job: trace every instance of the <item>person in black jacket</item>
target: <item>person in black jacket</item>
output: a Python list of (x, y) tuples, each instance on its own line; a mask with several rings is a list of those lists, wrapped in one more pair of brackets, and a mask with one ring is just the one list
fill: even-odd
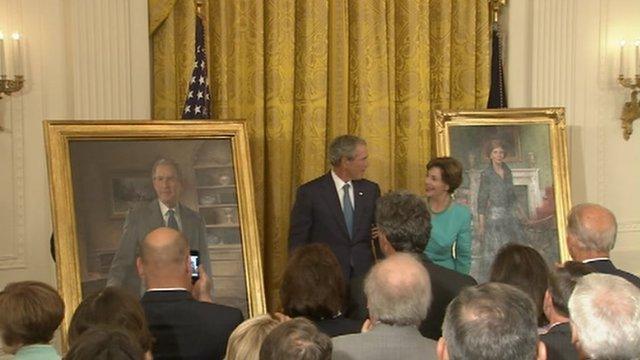
[(139, 256), (136, 261), (138, 273), (146, 285), (147, 290), (141, 300), (150, 330), (156, 340), (153, 350), (153, 359), (222, 359), (225, 353), (228, 339), (231, 333), (244, 319), (239, 309), (212, 303), (210, 288), (211, 283), (201, 264), (199, 280), (192, 286), (191, 281), (188, 241), (178, 231), (168, 228), (159, 228), (149, 233), (141, 243)]
[(610, 251), (614, 248), (617, 232), (617, 224), (615, 216), (611, 211), (604, 207), (596, 204), (586, 203), (574, 206), (571, 210), (568, 217), (567, 234), (567, 244), (570, 255), (574, 260), (589, 264), (596, 272), (619, 276), (632, 283), (636, 286), (640, 288), (640, 278), (637, 276), (617, 268), (615, 266), (610, 259)]
[[(411, 253), (420, 259), (430, 275), (433, 299), (426, 318), (421, 324), (419, 328), (422, 335), (437, 341), (441, 335), (441, 327), (448, 304), (466, 287), (478, 284), (472, 277), (438, 265), (430, 261), (423, 253), (430, 237), (430, 217), (426, 203), (418, 196), (405, 191), (399, 191), (382, 195), (376, 205), (376, 219), (378, 230), (378, 239), (382, 253), (386, 256), (399, 252)], [(354, 282), (352, 290), (355, 295), (350, 304), (350, 316), (354, 318), (366, 317), (366, 302), (363, 295), (361, 282)], [(359, 286), (360, 290), (354, 289)]]

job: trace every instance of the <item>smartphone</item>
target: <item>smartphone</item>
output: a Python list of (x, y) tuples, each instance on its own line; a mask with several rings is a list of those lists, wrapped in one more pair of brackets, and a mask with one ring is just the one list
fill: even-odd
[(191, 250), (190, 253), (191, 278), (193, 284), (194, 283), (199, 279), (199, 273), (198, 268), (200, 264), (200, 254), (198, 250)]

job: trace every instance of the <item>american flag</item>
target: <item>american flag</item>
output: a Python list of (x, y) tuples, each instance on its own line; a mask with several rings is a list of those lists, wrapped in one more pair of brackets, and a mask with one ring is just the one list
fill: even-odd
[(196, 16), (196, 31), (195, 54), (195, 60), (186, 100), (182, 115), (182, 119), (206, 119), (210, 118), (210, 96), (208, 76), (204, 30), (204, 25), (200, 16)]

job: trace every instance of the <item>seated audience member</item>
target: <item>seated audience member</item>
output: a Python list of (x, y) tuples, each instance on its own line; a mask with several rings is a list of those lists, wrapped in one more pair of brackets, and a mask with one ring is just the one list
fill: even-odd
[(55, 289), (44, 283), (33, 281), (25, 281), (8, 284), (0, 294), (0, 330), (4, 352), (15, 355), (14, 359), (60, 359), (59, 353), (48, 343), (52, 340), (55, 330), (59, 327), (64, 315), (64, 305), (63, 301)]
[(571, 210), (568, 217), (567, 232), (567, 244), (570, 255), (574, 260), (588, 263), (596, 272), (609, 274), (619, 276), (629, 281), (640, 288), (640, 278), (628, 272), (616, 268), (610, 259), (610, 251), (614, 248), (617, 232), (617, 223), (615, 217), (611, 211), (599, 205), (595, 204), (586, 203), (574, 206)]
[(193, 286), (191, 282), (189, 251), (188, 242), (181, 233), (170, 228), (159, 228), (149, 233), (140, 244), (140, 254), (136, 263), (139, 275), (146, 285), (147, 290), (141, 300), (150, 330), (156, 340), (153, 350), (153, 359), (199, 358), (214, 359), (222, 359), (225, 353), (228, 339), (231, 333), (243, 320), (242, 313), (237, 309), (221, 305), (213, 304), (211, 297), (211, 282), (201, 265), (199, 279)]
[(280, 322), (269, 315), (265, 314), (254, 317), (246, 320), (237, 327), (231, 334), (228, 341), (227, 350), (225, 360), (259, 360), (260, 347), (266, 337)]
[(362, 322), (346, 318), (341, 314), (345, 303), (345, 285), (339, 262), (327, 244), (316, 243), (298, 247), (290, 257), (284, 273), (280, 291), (280, 297), (284, 314), (290, 317), (303, 316), (314, 322), (319, 329), (331, 337), (346, 334), (359, 332), (362, 326)]
[(621, 277), (607, 274), (588, 274), (579, 279), (570, 298), (568, 306), (570, 312), (574, 343), (578, 349), (582, 359), (591, 359), (595, 360), (606, 359), (626, 360), (640, 359), (640, 289)]
[(546, 356), (544, 343), (538, 341), (537, 326), (534, 305), (529, 296), (517, 288), (510, 285), (497, 283), (487, 283), (481, 285), (464, 289), (457, 298), (452, 301), (448, 307), (443, 325), (443, 336), (438, 342), (438, 359), (459, 360), (467, 359), (472, 360), (544, 360)]
[(551, 272), (549, 278), (549, 287), (545, 294), (543, 308), (545, 315), (549, 321), (550, 326), (546, 333), (540, 336), (540, 340), (545, 343), (547, 351), (547, 358), (550, 360), (571, 360), (578, 359), (578, 354), (571, 341), (571, 330), (569, 319), (568, 301), (578, 279), (594, 271), (587, 265), (579, 262), (569, 261)]
[[(387, 257), (399, 252), (411, 254), (418, 256), (430, 275), (432, 294), (432, 301), (426, 318), (419, 327), (421, 334), (436, 341), (441, 335), (441, 328), (447, 306), (458, 294), (464, 287), (477, 285), (472, 277), (433, 263), (422, 253), (430, 239), (431, 229), (429, 212), (426, 203), (417, 196), (405, 191), (387, 193), (378, 199), (376, 210), (376, 220), (378, 228), (378, 239), (381, 251)], [(362, 280), (357, 287), (355, 282), (353, 288), (358, 290), (354, 292), (351, 308), (356, 309), (354, 318), (366, 318), (366, 306), (362, 289)]]
[(76, 340), (74, 344), (64, 358), (64, 360), (139, 360), (150, 359), (131, 334), (126, 330), (122, 328), (99, 325), (91, 328), (81, 334)]
[(318, 329), (312, 322), (305, 318), (301, 317), (282, 322), (269, 333), (260, 347), (260, 360), (327, 360), (331, 359), (332, 344), (330, 338)]
[(512, 285), (523, 291), (530, 296), (535, 305), (535, 311), (539, 326), (543, 326), (547, 322), (543, 312), (543, 302), (545, 293), (548, 287), (549, 270), (545, 261), (539, 253), (531, 247), (517, 244), (507, 244), (500, 249), (492, 264), (490, 274), (490, 281)]
[(365, 360), (380, 359), (436, 359), (436, 341), (422, 337), (417, 327), (426, 318), (428, 306), (431, 301), (431, 287), (428, 273), (422, 263), (410, 254), (397, 254), (389, 257), (375, 265), (370, 271), (365, 280), (365, 291), (370, 317), (363, 327), (363, 333), (346, 335), (333, 338), (333, 359), (361, 359)]
[(123, 329), (127, 332), (142, 350), (150, 356), (152, 345), (152, 337), (147, 324), (143, 310), (137, 298), (129, 292), (122, 288), (114, 287), (107, 287), (100, 292), (87, 296), (76, 309), (70, 323), (68, 334), (68, 340), (70, 348), (74, 346), (85, 332), (98, 326), (104, 326)]

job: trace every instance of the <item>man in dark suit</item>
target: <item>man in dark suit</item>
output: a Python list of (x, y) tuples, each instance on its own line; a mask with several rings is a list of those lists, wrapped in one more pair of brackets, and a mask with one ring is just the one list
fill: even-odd
[(228, 339), (231, 333), (244, 319), (239, 309), (213, 304), (210, 293), (210, 281), (202, 266), (200, 266), (200, 277), (193, 286), (191, 282), (191, 267), (187, 241), (181, 233), (169, 228), (160, 228), (149, 233), (141, 243), (139, 256), (136, 261), (138, 274), (145, 282), (147, 289), (141, 300), (150, 330), (156, 341), (153, 348), (153, 359), (222, 359), (225, 354)]
[(568, 217), (567, 234), (567, 244), (569, 252), (573, 259), (588, 264), (597, 272), (619, 276), (639, 287), (640, 287), (640, 278), (626, 271), (616, 268), (610, 259), (610, 251), (614, 248), (617, 232), (617, 223), (615, 217), (611, 211), (604, 207), (596, 204), (585, 203), (574, 206), (570, 212)]
[(380, 194), (379, 186), (373, 182), (363, 179), (364, 173), (368, 166), (368, 155), (366, 143), (363, 139), (350, 135), (343, 135), (333, 140), (329, 148), (328, 155), (332, 168), (330, 172), (299, 187), (291, 214), (289, 245), (290, 252), (297, 247), (306, 244), (318, 242), (327, 244), (338, 258), (346, 281), (352, 278), (363, 275), (370, 269), (374, 259), (371, 240), (371, 234), (376, 200)]
[[(405, 191), (398, 191), (383, 195), (378, 201), (376, 207), (376, 222), (379, 230), (378, 239), (382, 253), (387, 257), (399, 252), (414, 254), (419, 257), (430, 275), (433, 299), (426, 318), (421, 324), (419, 329), (423, 336), (436, 340), (441, 336), (441, 327), (448, 304), (466, 287), (477, 285), (476, 281), (472, 277), (438, 265), (430, 261), (423, 253), (429, 240), (431, 227), (430, 216), (426, 203), (417, 196)], [(350, 315), (356, 319), (366, 315), (365, 302), (361, 288), (361, 284), (354, 283), (354, 296), (350, 306), (351, 310)], [(359, 284), (360, 290), (355, 290)]]
[(574, 261), (569, 261), (553, 270), (549, 276), (549, 287), (544, 296), (543, 309), (545, 315), (549, 321), (550, 326), (545, 334), (540, 335), (540, 339), (546, 346), (548, 360), (574, 360), (580, 358), (577, 350), (572, 343), (572, 336), (569, 316), (568, 303), (577, 281), (583, 276), (594, 271), (589, 265)]
[(203, 264), (207, 273), (211, 273), (207, 242), (206, 243), (204, 222), (198, 213), (180, 203), (180, 195), (182, 191), (182, 179), (180, 170), (176, 162), (167, 158), (161, 158), (154, 163), (151, 173), (154, 189), (158, 198), (128, 212), (124, 225), (119, 247), (115, 255), (108, 275), (107, 286), (119, 286), (139, 295), (144, 289), (136, 273), (135, 263), (138, 252), (139, 243), (151, 231), (160, 227), (170, 227), (183, 233), (189, 243), (189, 247), (200, 252), (201, 265)]

